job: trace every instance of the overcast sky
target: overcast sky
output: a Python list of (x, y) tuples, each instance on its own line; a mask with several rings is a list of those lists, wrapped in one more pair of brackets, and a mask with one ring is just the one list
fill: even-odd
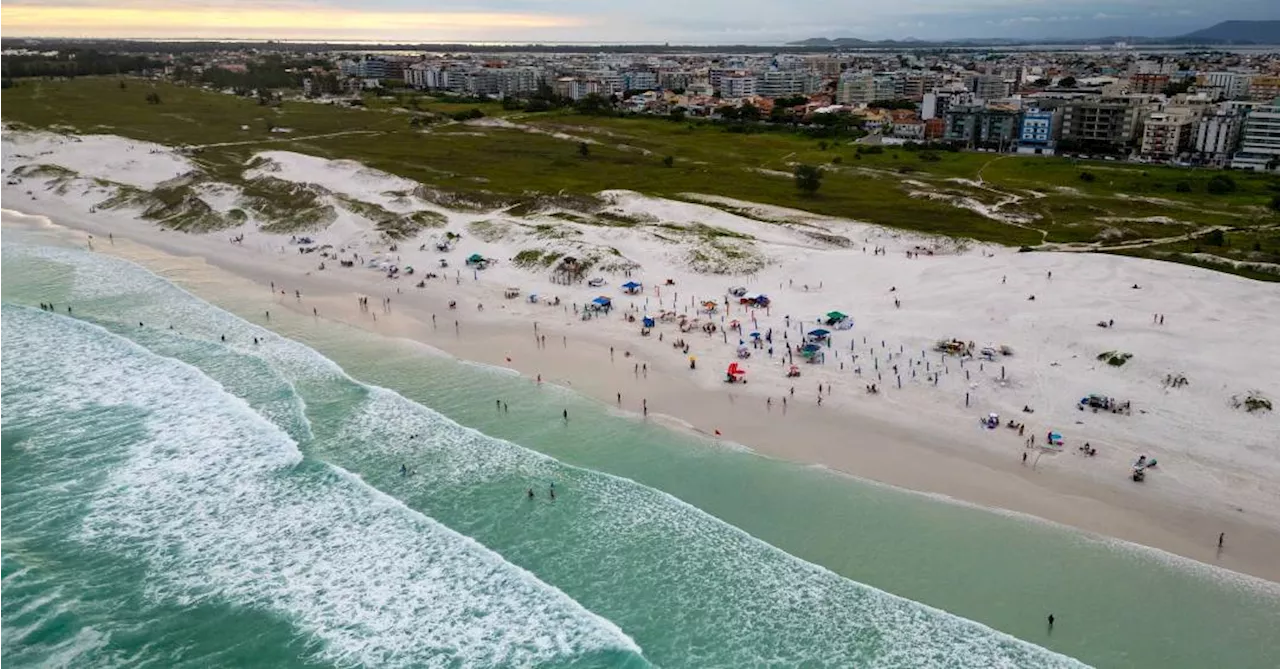
[(1165, 36), (1182, 34), (1229, 19), (1271, 19), (1280, 17), (1280, 0), (1110, 0), (916, 0), (896, 3), (877, 0), (646, 0), (632, 2), (596, 0), (5, 0), (0, 8), (0, 25), (5, 36), (334, 39), (432, 41), (662, 42), (716, 44), (769, 44), (813, 37), (857, 37), (865, 39), (992, 37), (1036, 38), (1126, 35)]

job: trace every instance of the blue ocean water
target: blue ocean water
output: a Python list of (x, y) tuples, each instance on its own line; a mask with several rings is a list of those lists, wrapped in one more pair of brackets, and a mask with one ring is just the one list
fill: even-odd
[[(665, 463), (595, 460), (617, 452), (622, 433), (664, 455), (650, 432), (607, 428), (623, 419), (575, 407), (575, 424), (598, 425), (611, 444), (595, 446), (590, 431), (549, 445), (546, 435), (561, 426), (543, 411), (505, 420), (511, 442), (468, 428), (400, 393), (352, 377), (401, 375), (406, 390), (429, 385), (442, 406), (490, 407), (492, 374), (432, 362), (416, 375), (400, 360), (414, 352), (387, 342), (371, 357), (352, 333), (335, 328), (322, 337), (358, 365), (351, 373), (310, 347), (243, 320), (132, 264), (67, 248), (5, 242), (3, 372), (3, 659), (18, 666), (613, 666), (1054, 667), (1080, 663), (980, 624), (883, 592), (791, 555), (710, 514), (751, 496), (727, 487), (755, 475), (735, 469), (747, 455), (696, 451), (706, 493), (675, 496), (689, 485)], [(1241, 666), (1262, 666), (1269, 641), (1264, 621), (1280, 604), (1240, 588), (1200, 583), (1202, 589), (1247, 612), (1233, 624), (1247, 642), (1234, 644)], [(759, 514), (752, 534), (787, 538), (807, 520)], [(1109, 640), (1086, 648), (1117, 666), (1149, 665)], [(826, 548), (844, 545), (816, 509), (810, 530)], [(888, 491), (873, 491), (885, 518), (905, 518)], [(865, 554), (868, 575), (895, 556), (882, 546)], [(844, 490), (856, 485), (819, 472), (803, 472)], [(968, 561), (963, 535), (956, 533), (956, 558)], [(798, 469), (777, 467), (772, 476), (787, 481)], [(57, 314), (29, 306), (53, 299)]]

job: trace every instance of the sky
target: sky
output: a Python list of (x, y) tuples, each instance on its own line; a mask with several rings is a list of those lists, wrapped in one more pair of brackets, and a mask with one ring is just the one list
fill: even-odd
[(1207, 27), (1225, 19), (1280, 19), (1280, 0), (915, 0), (905, 3), (865, 0), (652, 0), (630, 2), (596, 0), (5, 0), (0, 7), (0, 32), (6, 37), (244, 38), (251, 39), (500, 42), (564, 42), (710, 44), (775, 44), (812, 37), (855, 37), (865, 39), (940, 39), (974, 37), (1043, 38), (1123, 35), (1172, 36)]

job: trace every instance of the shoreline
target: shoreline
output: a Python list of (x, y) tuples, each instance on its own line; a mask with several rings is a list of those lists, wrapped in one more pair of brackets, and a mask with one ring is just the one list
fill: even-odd
[[(271, 293), (271, 302), (306, 315), (314, 307), (321, 317), (379, 334), (421, 343), (461, 360), (515, 371), (533, 382), (537, 377), (643, 418), (639, 399), (648, 400), (651, 421), (713, 439), (718, 429), (723, 440), (748, 447), (763, 456), (823, 467), (861, 479), (996, 511), (1027, 515), (1094, 534), (1139, 544), (1212, 565), (1280, 583), (1280, 530), (1255, 517), (1168, 499), (1143, 488), (1109, 485), (1078, 475), (1054, 461), (1076, 456), (1067, 452), (1045, 459), (1037, 469), (1020, 465), (1016, 441), (1004, 454), (985, 447), (973, 448), (948, 425), (918, 420), (916, 407), (886, 402), (869, 411), (845, 407), (857, 397), (815, 406), (807, 373), (800, 385), (804, 388), (783, 414), (776, 400), (771, 410), (765, 402), (768, 383), (726, 388), (688, 374), (683, 354), (655, 340), (620, 339), (617, 333), (548, 307), (538, 319), (538, 333), (547, 335), (546, 349), (534, 344), (532, 323), (522, 314), (503, 316), (508, 304), (488, 293), (489, 309), (446, 308), (449, 298), (473, 298), (479, 283), (443, 281), (403, 294), (392, 293), (378, 273), (357, 269), (318, 273), (307, 271), (293, 256), (227, 244), (222, 239), (161, 230), (146, 222), (112, 219), (109, 227), (69, 209), (53, 212), (44, 199), (36, 208), (72, 241), (76, 230), (103, 237), (109, 229), (122, 244), (113, 248), (99, 239), (94, 251), (113, 253), (161, 273), (165, 257), (193, 259), (261, 288), (266, 302), (272, 280), (304, 293), (301, 301)], [(356, 295), (389, 295), (393, 303), (386, 313), (371, 298), (368, 313), (356, 308)], [(1216, 533), (1226, 532), (1229, 550), (1216, 554)], [(649, 376), (635, 374), (633, 364), (647, 364)], [(631, 359), (616, 350), (610, 365), (610, 347), (634, 351)]]

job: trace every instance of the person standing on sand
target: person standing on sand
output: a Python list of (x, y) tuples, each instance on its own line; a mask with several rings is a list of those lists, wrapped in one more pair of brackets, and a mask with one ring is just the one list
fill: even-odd
[(1218, 540), (1217, 546), (1220, 551), (1223, 547), (1225, 538), (1225, 533), (1220, 533)]
[(1054, 625), (1055, 621), (1055, 617), (1051, 612), (1047, 618), (1049, 631), (1052, 632)]
[(1025, 465), (1027, 461), (1028, 455), (1025, 451), (1022, 455), (1022, 463), (1025, 467)]
[(568, 416), (567, 409), (564, 409), (562, 413), (563, 420), (566, 422), (568, 421)]

